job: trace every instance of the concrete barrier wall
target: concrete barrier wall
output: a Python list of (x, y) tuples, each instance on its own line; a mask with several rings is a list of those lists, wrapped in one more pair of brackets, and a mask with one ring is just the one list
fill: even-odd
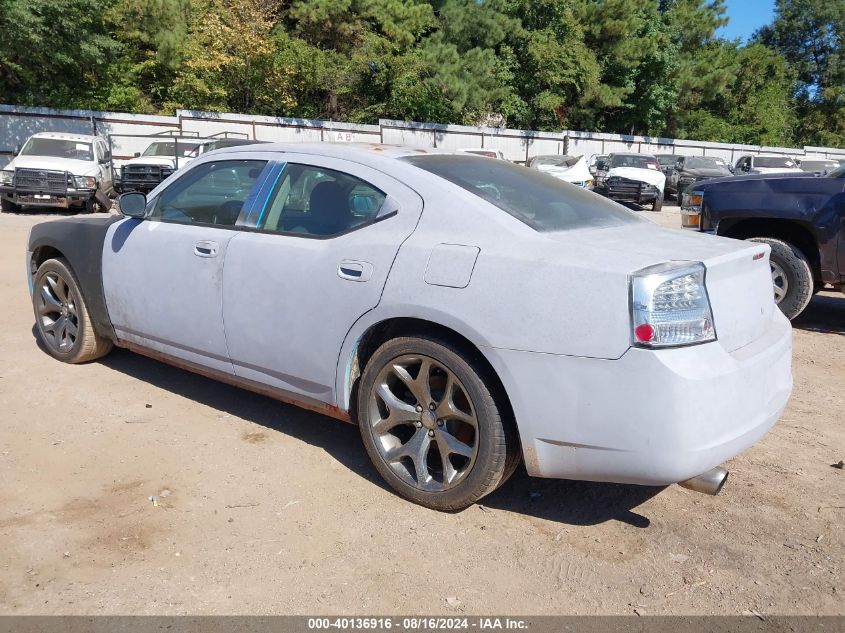
[(386, 120), (381, 120), (378, 125), (179, 110), (174, 117), (74, 110), (59, 110), (0, 105), (0, 168), (10, 160), (14, 148), (24, 143), (31, 134), (41, 131), (57, 131), (107, 135), (111, 138), (113, 153), (118, 164), (147, 148), (151, 135), (181, 135), (192, 138), (205, 138), (220, 135), (275, 142), (375, 142), (452, 150), (470, 148), (500, 149), (509, 160), (523, 162), (534, 156), (548, 154), (592, 155), (623, 151), (721, 157), (733, 163), (741, 156), (747, 154), (774, 153), (800, 157), (807, 155), (845, 159), (845, 149), (820, 147), (786, 148), (704, 142), (700, 141), (573, 131), (545, 132)]

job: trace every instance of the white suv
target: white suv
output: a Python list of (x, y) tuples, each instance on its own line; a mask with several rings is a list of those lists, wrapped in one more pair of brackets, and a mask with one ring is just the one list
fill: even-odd
[(66, 208), (81, 207), (85, 212), (104, 211), (112, 207), (109, 195), (112, 191), (112, 163), (107, 143), (99, 136), (44, 132), (32, 135), (21, 148), (16, 149), (14, 159), (0, 171), (0, 202), (3, 212), (16, 212), (22, 207), (51, 207)]

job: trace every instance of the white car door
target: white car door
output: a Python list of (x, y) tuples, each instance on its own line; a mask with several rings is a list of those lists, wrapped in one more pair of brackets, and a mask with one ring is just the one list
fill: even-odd
[(222, 318), (223, 269), (229, 243), (237, 233), (236, 222), (267, 162), (256, 160), (224, 160), (207, 161), (189, 170), (149, 201), (146, 220), (127, 219), (112, 225), (107, 236), (103, 256), (103, 284), (109, 315), (119, 338), (162, 354), (215, 370), (233, 373), (227, 350)]
[(413, 232), (422, 210), (422, 199), (414, 191), (385, 174), (360, 164), (337, 159), (287, 153), (274, 185), (258, 217), (251, 218), (258, 230), (240, 233), (229, 243), (223, 280), (223, 312), (229, 352), (236, 375), (296, 395), (301, 400), (335, 404), (334, 388), (339, 354), (344, 338), (357, 319), (378, 304), (390, 269), (401, 243)]

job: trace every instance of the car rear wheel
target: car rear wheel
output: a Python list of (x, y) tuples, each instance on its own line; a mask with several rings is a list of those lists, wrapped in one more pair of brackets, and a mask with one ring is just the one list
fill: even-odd
[(791, 320), (801, 314), (808, 304), (813, 295), (814, 281), (811, 269), (808, 260), (800, 250), (785, 241), (769, 238), (751, 238), (752, 241), (768, 244), (771, 248), (770, 263), (775, 302), (784, 314)]
[(112, 348), (112, 342), (98, 335), (93, 327), (86, 303), (75, 275), (64, 258), (48, 259), (39, 267), (35, 277), (32, 298), (38, 335), (48, 352), (57, 359), (69, 363), (81, 363), (93, 360), (107, 354)]
[(463, 353), (446, 342), (422, 337), (402, 337), (385, 342), (374, 354), (365, 368), (358, 392), (358, 421), (363, 442), (373, 464), (387, 483), (403, 497), (429, 508), (446, 511), (459, 510), (467, 507), (495, 489), (512, 473), (515, 467), (513, 434), (503, 421), (490, 389), (483, 379), (482, 374)]

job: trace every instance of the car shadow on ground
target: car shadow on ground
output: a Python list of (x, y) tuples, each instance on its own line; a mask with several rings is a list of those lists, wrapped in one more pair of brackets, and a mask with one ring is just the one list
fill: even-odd
[[(294, 437), (324, 450), (352, 472), (377, 486), (389, 490), (370, 462), (355, 426), (189, 372), (122, 349), (117, 349), (99, 362), (118, 372), (244, 420)], [(481, 501), (482, 506), (574, 525), (594, 525), (612, 520), (618, 520), (637, 527), (649, 527), (649, 519), (633, 512), (635, 508), (660, 492), (662, 488), (541, 479), (529, 477), (521, 465), (512, 478), (501, 488)]]
[(793, 321), (793, 327), (802, 330), (845, 335), (845, 293), (831, 290), (821, 292), (814, 296), (810, 303), (803, 313)]

